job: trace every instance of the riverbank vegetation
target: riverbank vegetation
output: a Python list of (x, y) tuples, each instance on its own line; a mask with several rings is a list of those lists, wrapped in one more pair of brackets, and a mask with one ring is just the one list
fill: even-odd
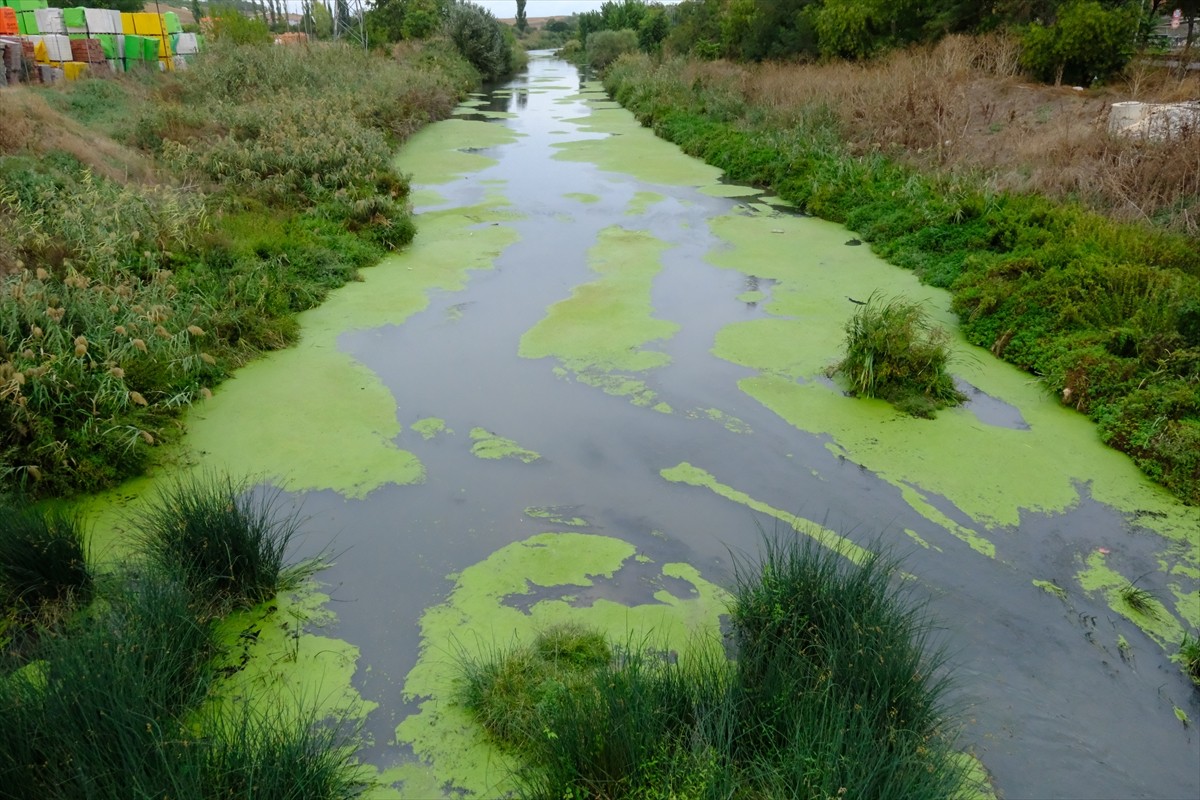
[(963, 402), (966, 398), (955, 386), (948, 369), (950, 359), (949, 336), (944, 330), (932, 323), (920, 305), (902, 298), (885, 299), (873, 293), (846, 324), (846, 357), (830, 370), (845, 377), (854, 395), (884, 399), (902, 411), (919, 417), (932, 417), (938, 409)]
[[(0, 506), (0, 575), (4, 575), (0, 619), (9, 621), (8, 630), (0, 629), (0, 796), (15, 798), (95, 798), (170, 797), (182, 800), (221, 797), (305, 800), (336, 800), (358, 796), (366, 782), (353, 760), (355, 729), (346, 719), (321, 720), (316, 713), (257, 706), (251, 700), (215, 701), (222, 674), (240, 668), (217, 635), (217, 623), (229, 608), (229, 594), (268, 600), (276, 590), (238, 568), (241, 562), (272, 563), (288, 546), (296, 525), (265, 498), (243, 495), (239, 484), (216, 478), (176, 485), (160, 502), (184, 501), (173, 514), (179, 530), (208, 530), (204, 543), (221, 557), (207, 560), (208, 580), (197, 581), (195, 561), (165, 562), (154, 553), (136, 552), (120, 566), (101, 569), (80, 559), (78, 526), (53, 512)], [(57, 589), (35, 596), (42, 614), (25, 616), (35, 599), (28, 593), (15, 593), (11, 575), (28, 575), (30, 562), (43, 574), (68, 576), (62, 580), (37, 582)], [(215, 500), (245, 513), (240, 521), (214, 528), (209, 522)], [(48, 538), (70, 544), (47, 549), (40, 543)], [(143, 543), (157, 538), (153, 529), (143, 529)], [(240, 549), (249, 537), (257, 540), (253, 551)], [(270, 532), (260, 537), (254, 529), (264, 524)]]
[(338, 43), (299, 48), (230, 42), (219, 38), (186, 72), (78, 82), (47, 90), (9, 89), (0, 133), (0, 491), (51, 497), (102, 488), (144, 469), (153, 447), (177, 436), (179, 413), (258, 352), (287, 345), (297, 336), (296, 315), (415, 234), (407, 202), (408, 182), (390, 166), (395, 146), (424, 124), (446, 116), (480, 77), (446, 40), (405, 46), (392, 55), (370, 54)]
[[(749, 65), (625, 56), (608, 69), (605, 84), (611, 94), (657, 133), (727, 172), (730, 178), (770, 188), (805, 211), (848, 225), (892, 263), (914, 270), (925, 282), (950, 289), (967, 339), (1041, 378), (1047, 389), (1097, 422), (1102, 440), (1129, 454), (1145, 472), (1188, 503), (1200, 503), (1200, 258), (1196, 211), (1200, 197), (1200, 137), (1186, 130), (1176, 142), (1125, 141), (1107, 136), (1103, 119), (1086, 122), (1062, 110), (1076, 102), (1055, 90), (1024, 87), (1013, 78), (1014, 50), (999, 36), (983, 39), (947, 38), (934, 47), (901, 52), (871, 64)], [(1194, 85), (1159, 75), (1163, 91)], [(1004, 153), (1016, 154), (1009, 168), (997, 166)], [(1038, 152), (1023, 150), (1022, 139), (1037, 141)], [(993, 127), (1003, 138), (989, 141)]]
[(941, 652), (931, 645), (929, 620), (894, 583), (896, 564), (882, 557), (855, 566), (811, 543), (789, 539), (768, 542), (760, 564), (740, 563), (730, 610), (732, 659), (717, 642), (700, 642), (686, 653), (660, 652), (642, 642), (609, 643), (599, 632), (568, 625), (543, 631), (534, 642), (465, 662), (460, 699), (498, 745), (517, 755), (525, 765), (518, 776), (520, 796), (532, 798), (591, 797), (863, 797), (958, 798), (972, 788), (952, 747), (953, 735), (942, 699), (946, 688)]

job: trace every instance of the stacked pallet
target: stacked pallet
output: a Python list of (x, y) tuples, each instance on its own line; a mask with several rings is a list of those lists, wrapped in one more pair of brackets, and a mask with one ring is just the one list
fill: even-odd
[(171, 12), (160, 14), (146, 12), (124, 13), (115, 10), (80, 7), (49, 8), (46, 0), (0, 0), (0, 36), (13, 37), (0, 50), (0, 78), (5, 82), (70, 80), (86, 75), (99, 75), (145, 66), (164, 71), (185, 68), (188, 60), (202, 48), (201, 36), (183, 32), (178, 16)]

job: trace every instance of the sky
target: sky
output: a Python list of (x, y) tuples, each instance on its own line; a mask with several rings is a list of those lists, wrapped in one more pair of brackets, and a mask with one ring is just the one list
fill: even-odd
[[(527, 0), (526, 9), (526, 15), (531, 18), (536, 17), (568, 15), (593, 10), (598, 10), (605, 0)], [(516, 11), (516, 0), (472, 0), (477, 4), (486, 8), (498, 18), (502, 19), (515, 17)]]

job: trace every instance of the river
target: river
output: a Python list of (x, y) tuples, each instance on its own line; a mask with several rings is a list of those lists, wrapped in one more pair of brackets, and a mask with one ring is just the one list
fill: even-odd
[[(1059, 406), (1034, 380), (957, 338), (954, 372), (972, 401), (931, 421), (905, 417), (881, 402), (849, 398), (824, 372), (840, 355), (845, 321), (872, 292), (921, 299), (938, 322), (955, 331), (948, 295), (879, 260), (849, 230), (798, 214), (656, 139), (568, 64), (540, 54), (514, 82), (473, 96), (452, 118), (417, 133), (397, 158), (413, 177), (417, 240), (303, 316), (300, 343), (247, 366), (192, 412), (177, 466), (95, 501), (100, 549), (120, 549), (121, 516), (154, 482), (186, 468), (225, 470), (279, 486), (306, 516), (300, 556), (325, 551), (335, 563), (320, 574), (321, 593), (296, 602), (311, 614), (306, 635), (287, 643), (280, 613), (241, 621), (264, 634), (257, 656), (281, 683), (331, 706), (360, 698), (369, 745), (361, 754), (391, 786), (379, 796), (488, 795), (504, 784), (505, 763), (465, 728), (445, 693), (457, 653), (500, 646), (552, 619), (574, 616), (608, 626), (615, 637), (650, 634), (672, 640), (715, 627), (733, 553), (754, 553), (762, 535), (812, 535), (845, 548), (887, 546), (903, 555), (915, 598), (927, 600), (951, 657), (963, 748), (981, 760), (1004, 798), (1200, 798), (1200, 695), (1170, 660), (1184, 631), (1200, 626), (1200, 516), (1148, 482), (1125, 457), (1101, 446), (1091, 423)], [(1134, 580), (1161, 601), (1157, 620), (1123, 607), (1118, 590)]]

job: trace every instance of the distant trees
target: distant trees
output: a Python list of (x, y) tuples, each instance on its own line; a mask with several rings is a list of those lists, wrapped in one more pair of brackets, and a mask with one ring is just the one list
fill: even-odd
[(1107, 9), (1097, 0), (1072, 0), (1059, 9), (1054, 23), (1047, 25), (1035, 20), (1023, 35), (1022, 65), (1043, 80), (1086, 85), (1119, 72), (1128, 62), (1134, 51), (1134, 36), (1137, 30), (1139, 13), (1136, 5)]

